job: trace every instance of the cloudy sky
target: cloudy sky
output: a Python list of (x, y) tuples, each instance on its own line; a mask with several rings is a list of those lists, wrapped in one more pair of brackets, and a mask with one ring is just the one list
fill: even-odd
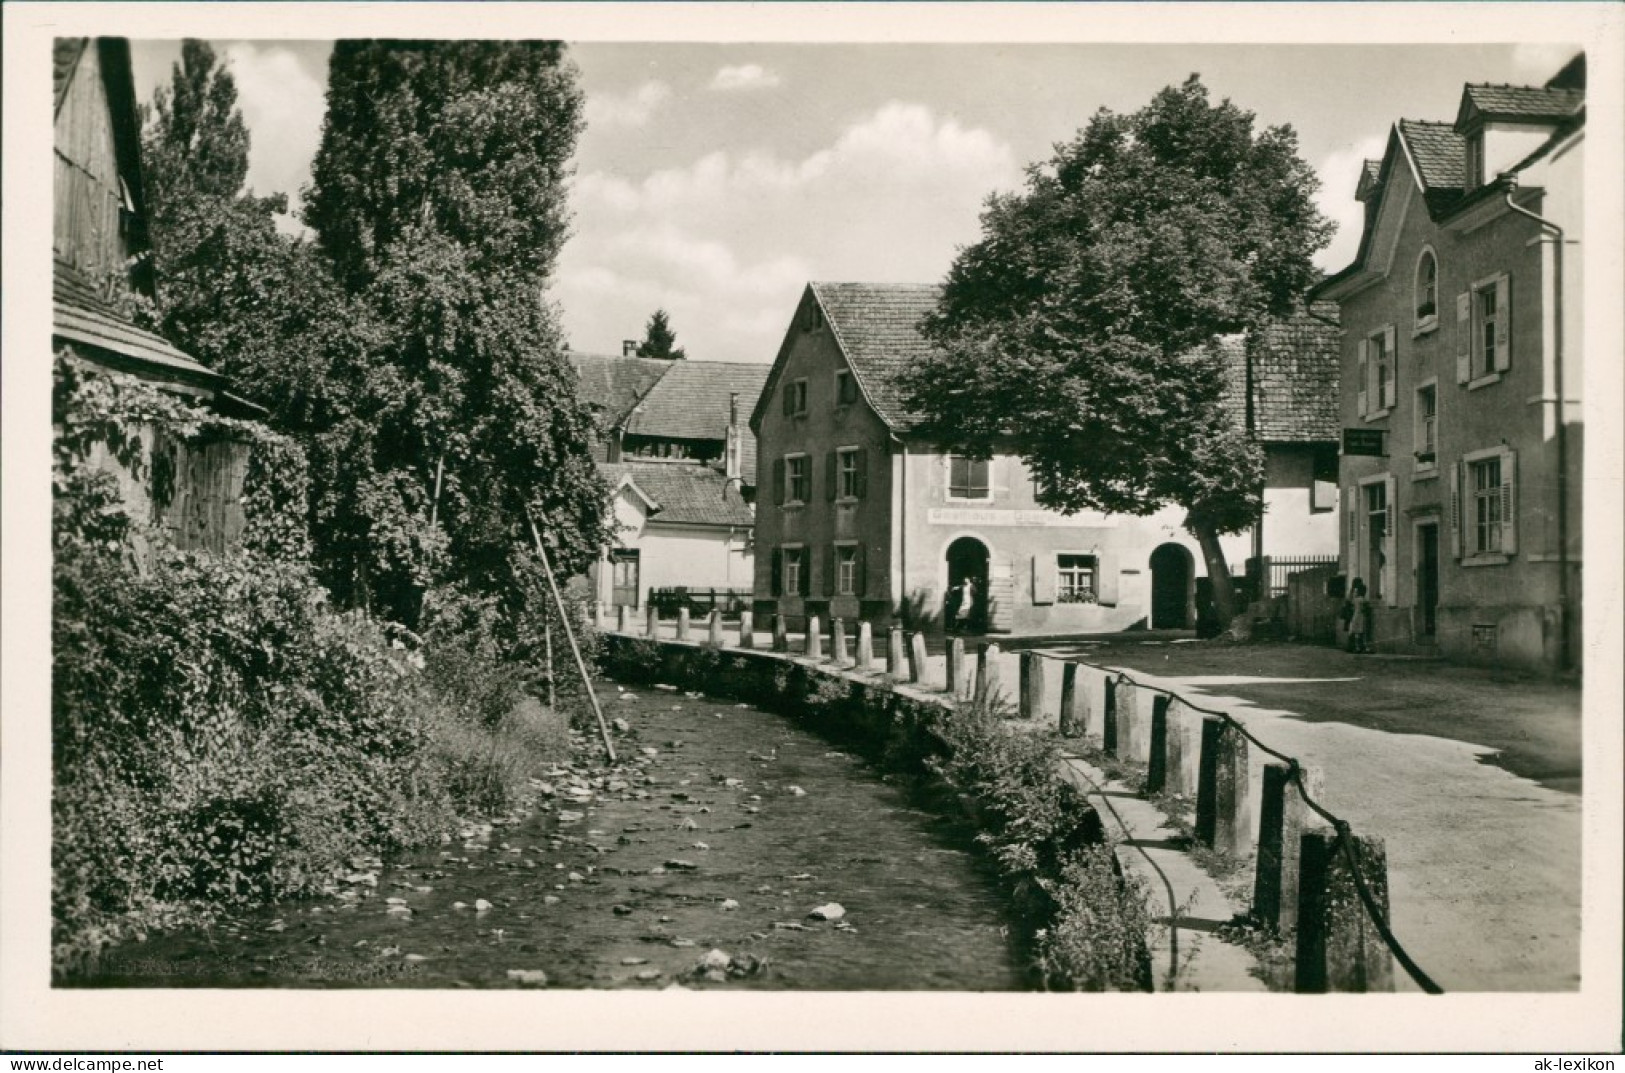
[[(1318, 260), (1329, 271), (1348, 263), (1357, 242), (1359, 212), (1352, 195), (1360, 159), (1379, 156), (1394, 118), (1453, 119), (1464, 81), (1539, 83), (1574, 52), (1561, 46), (729, 45), (589, 43), (571, 48), (587, 98), (587, 130), (579, 145), (573, 191), (574, 235), (564, 249), (555, 290), (574, 349), (612, 353), (623, 339), (638, 338), (650, 313), (663, 306), (691, 359), (771, 362), (803, 284), (809, 280), (938, 281), (959, 247), (977, 238), (979, 207), (990, 191), (1018, 189), (1026, 164), (1044, 159), (1100, 108), (1133, 111), (1160, 89), (1198, 71), (1212, 92), (1257, 113), (1260, 125), (1290, 123), (1299, 133), (1301, 152), (1322, 177), (1321, 210), (1342, 223), (1337, 240)], [(298, 194), (319, 140), (329, 43), (216, 41), (233, 69), (253, 141), (249, 181), (256, 191)], [(137, 90), (147, 100), (179, 54), (177, 42), (135, 42)]]

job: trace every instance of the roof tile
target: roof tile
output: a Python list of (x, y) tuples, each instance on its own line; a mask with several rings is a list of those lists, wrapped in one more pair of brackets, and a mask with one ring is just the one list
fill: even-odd
[(902, 372), (925, 358), (932, 349), (918, 329), (921, 320), (935, 309), (942, 290), (937, 284), (843, 283), (815, 282), (810, 285), (865, 394), (881, 418), (894, 427), (905, 428), (914, 422), (903, 401), (898, 381)]
[(747, 528), (753, 524), (754, 515), (742, 497), (737, 484), (712, 467), (700, 463), (640, 462), (600, 463), (600, 469), (613, 485), (618, 485), (621, 479), (627, 477), (657, 506), (651, 521), (670, 524), (723, 525)]
[(1584, 89), (1568, 88), (1517, 86), (1502, 84), (1468, 84), (1465, 88), (1466, 101), (1482, 115), (1489, 118), (1503, 117), (1514, 119), (1528, 118), (1552, 120), (1566, 118), (1585, 103)]

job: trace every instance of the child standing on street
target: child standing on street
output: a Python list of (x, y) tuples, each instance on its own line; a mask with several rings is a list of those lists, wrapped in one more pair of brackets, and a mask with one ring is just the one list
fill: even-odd
[(1349, 598), (1345, 610), (1348, 621), (1348, 650), (1352, 653), (1370, 653), (1369, 643), (1371, 610), (1364, 580), (1356, 577), (1351, 583)]

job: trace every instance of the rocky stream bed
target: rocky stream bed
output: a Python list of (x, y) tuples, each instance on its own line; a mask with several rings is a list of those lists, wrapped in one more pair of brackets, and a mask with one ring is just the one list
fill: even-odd
[(636, 690), (605, 684), (600, 691), (621, 762), (606, 766), (597, 735), (577, 737), (572, 761), (535, 778), (536, 806), (529, 813), (466, 825), (438, 846), (390, 862), (357, 858), (321, 899), (287, 903), (212, 929), (164, 935), (112, 951), (96, 973), (70, 986), (143, 987), (711, 988), (1012, 990), (1028, 987), (996, 874), (974, 851), (965, 827), (918, 807), (906, 790), (863, 761), (775, 715), (662, 687)]

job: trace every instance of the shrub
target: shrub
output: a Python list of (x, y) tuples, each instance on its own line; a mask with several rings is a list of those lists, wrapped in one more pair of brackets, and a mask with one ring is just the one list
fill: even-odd
[(1064, 861), (1054, 892), (1056, 909), (1052, 922), (1035, 936), (1038, 966), (1046, 987), (1058, 990), (1149, 990), (1151, 968), (1145, 939), (1152, 925), (1147, 907), (1149, 895), (1142, 880), (1121, 874), (1111, 845), (1101, 844), (1076, 850)]

